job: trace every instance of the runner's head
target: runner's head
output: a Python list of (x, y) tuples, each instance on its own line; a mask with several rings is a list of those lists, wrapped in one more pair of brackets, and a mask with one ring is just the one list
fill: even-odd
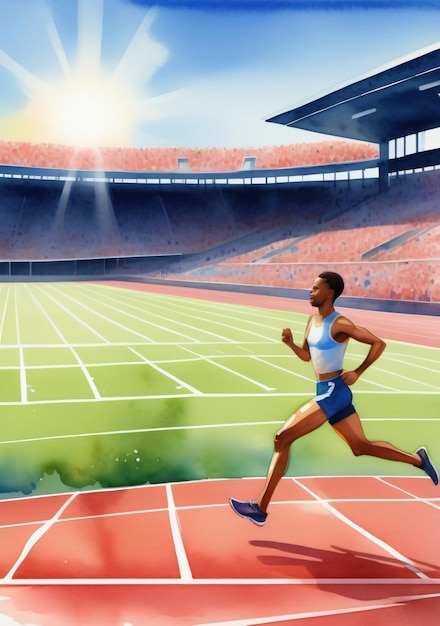
[(325, 271), (319, 274), (319, 278), (325, 280), (329, 287), (334, 293), (333, 302), (341, 295), (344, 289), (344, 281), (342, 277), (337, 273), (329, 271)]

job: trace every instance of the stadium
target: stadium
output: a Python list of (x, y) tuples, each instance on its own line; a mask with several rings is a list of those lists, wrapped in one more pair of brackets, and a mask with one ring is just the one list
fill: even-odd
[[(429, 134), (438, 129), (437, 95), (439, 50), (434, 48), (304, 105), (269, 118), (268, 122), (319, 132), (356, 142), (329, 141), (310, 145), (277, 146), (247, 155), (243, 150), (187, 150), (185, 155), (175, 149), (109, 149), (100, 155), (100, 170), (93, 151), (75, 151), (55, 146), (2, 145), (2, 232), (0, 273), (5, 278), (26, 277), (131, 277), (217, 283), (264, 287), (274, 294), (276, 289), (307, 290), (315, 275), (331, 262), (347, 277), (347, 296), (358, 298), (368, 307), (370, 299), (383, 301), (380, 308), (436, 314), (440, 297), (438, 266), (438, 210), (435, 196), (440, 149), (430, 147)], [(412, 104), (399, 109), (401, 99)]]
[[(440, 49), (434, 45), (300, 105), (268, 117), (267, 122), (329, 135), (323, 143), (246, 149), (110, 149), (99, 152), (17, 142), (0, 142), (0, 266), (2, 310), (0, 358), (4, 383), (0, 397), (4, 425), (0, 466), (4, 542), (2, 588), (14, 623), (63, 624), (224, 624), (311, 623), (366, 624), (371, 613), (390, 624), (434, 624), (439, 608), (438, 494), (416, 469), (353, 458), (338, 440), (330, 447), (321, 431), (297, 445), (297, 460), (276, 494), (274, 524), (260, 535), (232, 516), (226, 505), (231, 490), (244, 496), (266, 471), (273, 434), (295, 403), (310, 396), (311, 375), (307, 367), (292, 363), (279, 341), (279, 329), (290, 325), (298, 335), (304, 331), (307, 295), (316, 276), (330, 266), (347, 280), (341, 309), (389, 339), (386, 361), (358, 385), (359, 407), (369, 433), (391, 438), (407, 449), (416, 438), (433, 447), (433, 458), (439, 463), (438, 374), (440, 290), (439, 148), (430, 141), (439, 127)], [(424, 527), (416, 538), (409, 530), (423, 517)], [(407, 520), (399, 529), (387, 527), (389, 518)], [(348, 359), (359, 360), (361, 348), (355, 346)]]

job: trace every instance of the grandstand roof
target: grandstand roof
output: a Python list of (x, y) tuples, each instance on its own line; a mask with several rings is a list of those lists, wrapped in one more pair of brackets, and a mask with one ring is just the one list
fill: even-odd
[(269, 117), (267, 121), (315, 132), (376, 143), (386, 142), (391, 139), (440, 126), (440, 46), (436, 44), (393, 62), (338, 88), (296, 107)]

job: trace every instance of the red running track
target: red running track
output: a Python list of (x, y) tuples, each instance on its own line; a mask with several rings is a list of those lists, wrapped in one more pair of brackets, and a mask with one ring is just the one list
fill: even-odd
[(307, 477), (283, 479), (276, 493), (266, 525), (261, 528), (235, 515), (227, 503), (229, 495), (246, 498), (262, 484), (259, 479), (204, 481), (29, 498), (0, 502), (1, 528), (0, 570), (3, 581), (0, 608), (0, 624), (2, 615), (26, 624), (76, 626), (87, 624), (107, 626), (226, 624), (230, 626), (265, 624), (365, 624), (373, 618), (390, 626), (406, 624), (437, 624), (440, 611), (440, 494), (427, 477)]
[[(440, 613), (440, 493), (427, 478), (319, 477), (282, 479), (266, 525), (263, 529), (237, 517), (227, 505), (228, 496), (247, 498), (258, 486), (251, 480), (201, 482), (50, 496), (0, 502), (0, 569), (3, 582), (0, 597), (0, 624), (51, 626), (236, 626), (303, 624), (309, 626), (371, 626), (372, 619), (388, 626), (437, 626)], [(440, 348), (440, 326), (436, 317), (345, 309), (340, 311), (385, 338)], [(305, 313), (312, 312), (309, 303), (291, 299), (188, 288), (116, 282), (118, 287)]]

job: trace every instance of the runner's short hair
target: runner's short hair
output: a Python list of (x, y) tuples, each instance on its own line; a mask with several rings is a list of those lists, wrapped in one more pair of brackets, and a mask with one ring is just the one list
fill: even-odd
[(337, 273), (329, 271), (325, 271), (321, 273), (320, 272), (319, 277), (326, 281), (330, 288), (334, 291), (334, 295), (333, 302), (343, 293), (344, 289), (344, 281), (342, 277)]

